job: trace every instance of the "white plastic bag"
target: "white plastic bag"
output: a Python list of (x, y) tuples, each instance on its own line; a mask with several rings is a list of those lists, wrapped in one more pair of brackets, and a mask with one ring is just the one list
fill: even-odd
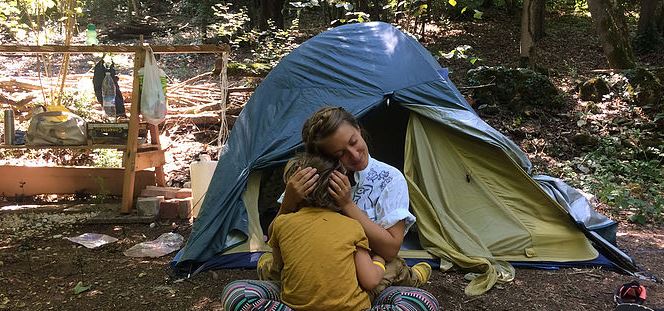
[(184, 237), (180, 234), (169, 232), (161, 235), (155, 240), (140, 243), (124, 251), (124, 255), (130, 257), (154, 257), (152, 258), (160, 257), (180, 249), (184, 242)]
[(92, 233), (85, 233), (75, 237), (66, 237), (65, 239), (84, 246), (87, 248), (94, 248), (110, 243), (116, 242), (119, 239), (104, 234)]
[(141, 69), (143, 72), (143, 78), (141, 94), (141, 104), (140, 102), (141, 113), (146, 121), (152, 124), (157, 125), (165, 120), (167, 109), (167, 104), (164, 89), (163, 91), (161, 80), (161, 70), (158, 66), (152, 50), (149, 46), (146, 50), (146, 55), (144, 67)]

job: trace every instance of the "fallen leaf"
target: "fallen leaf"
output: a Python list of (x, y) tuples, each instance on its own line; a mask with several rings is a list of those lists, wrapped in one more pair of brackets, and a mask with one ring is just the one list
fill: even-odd
[(73, 291), (75, 295), (77, 295), (90, 289), (92, 287), (90, 286), (84, 286), (82, 281), (79, 281), (75, 287), (74, 287)]

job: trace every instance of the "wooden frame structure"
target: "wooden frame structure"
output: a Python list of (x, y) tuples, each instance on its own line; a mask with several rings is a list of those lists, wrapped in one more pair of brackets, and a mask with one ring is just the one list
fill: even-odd
[[(43, 148), (90, 149), (111, 148), (123, 151), (123, 163), (124, 171), (122, 181), (122, 198), (121, 213), (130, 213), (136, 196), (135, 186), (143, 185), (150, 182), (142, 171), (154, 167), (154, 181), (161, 186), (165, 186), (165, 177), (163, 169), (165, 162), (165, 156), (160, 144), (158, 126), (148, 126), (151, 140), (149, 145), (138, 145), (140, 105), (140, 84), (137, 71), (144, 65), (146, 49), (142, 42), (134, 46), (38, 46), (0, 45), (0, 53), (16, 53), (20, 54), (39, 53), (129, 53), (135, 54), (133, 72), (132, 99), (131, 103), (127, 145), (95, 145), (73, 146), (16, 146), (0, 145), (0, 148)], [(160, 54), (171, 53), (229, 53), (231, 48), (227, 45), (200, 45), (178, 46), (151, 45), (150, 47), (154, 53)], [(52, 180), (58, 180), (58, 176), (73, 178), (84, 176), (95, 176), (95, 170), (104, 170), (104, 176), (109, 176), (109, 169), (89, 168), (76, 168), (79, 173), (73, 173), (74, 170), (63, 170), (51, 167), (41, 167), (37, 168), (30, 168), (30, 174), (36, 176), (43, 174), (50, 176)], [(22, 193), (28, 195), (43, 193), (64, 193), (60, 191), (70, 191), (71, 187), (56, 187), (54, 184), (42, 184), (40, 188)], [(3, 178), (4, 181), (0, 181), (0, 192), (10, 193), (16, 190), (17, 185), (24, 190), (25, 181), (8, 184), (7, 178)], [(28, 171), (19, 169), (14, 166), (0, 166), (0, 175), (4, 169), (8, 174), (15, 174)], [(141, 172), (140, 182), (136, 183), (137, 172)], [(58, 172), (55, 177), (52, 175)], [(79, 182), (84, 180), (75, 180)]]

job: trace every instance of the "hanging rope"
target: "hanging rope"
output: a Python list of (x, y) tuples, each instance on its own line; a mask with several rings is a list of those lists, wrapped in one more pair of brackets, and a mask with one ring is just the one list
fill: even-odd
[(220, 73), (220, 78), (221, 98), (219, 103), (220, 109), (220, 113), (219, 111), (221, 121), (218, 139), (218, 144), (219, 148), (218, 153), (218, 157), (220, 157), (224, 151), (225, 145), (229, 135), (228, 125), (226, 121), (227, 101), (228, 90), (227, 67), (229, 52), (223, 52), (221, 58), (222, 56), (222, 61)]

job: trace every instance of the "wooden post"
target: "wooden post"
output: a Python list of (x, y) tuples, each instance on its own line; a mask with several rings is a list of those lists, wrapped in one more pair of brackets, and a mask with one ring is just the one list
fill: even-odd
[[(151, 144), (155, 145), (157, 146), (157, 150), (161, 150), (160, 137), (159, 139), (160, 134), (159, 132), (158, 125), (154, 125), (150, 124), (148, 126), (150, 133), (151, 140)], [(155, 177), (157, 185), (162, 186), (166, 186), (165, 175), (163, 165), (158, 165), (160, 166), (155, 167)]]
[[(146, 52), (143, 48), (136, 51), (134, 63), (132, 95), (132, 102), (130, 112), (127, 147), (124, 153), (123, 161), (125, 168), (123, 183), (123, 191), (122, 204), (120, 212), (125, 214), (130, 213), (133, 205), (134, 195), (133, 191), (136, 171), (136, 155), (138, 147), (138, 138), (140, 107), (140, 100), (141, 96), (140, 91), (139, 70), (144, 64)], [(138, 45), (142, 46), (142, 39)]]

